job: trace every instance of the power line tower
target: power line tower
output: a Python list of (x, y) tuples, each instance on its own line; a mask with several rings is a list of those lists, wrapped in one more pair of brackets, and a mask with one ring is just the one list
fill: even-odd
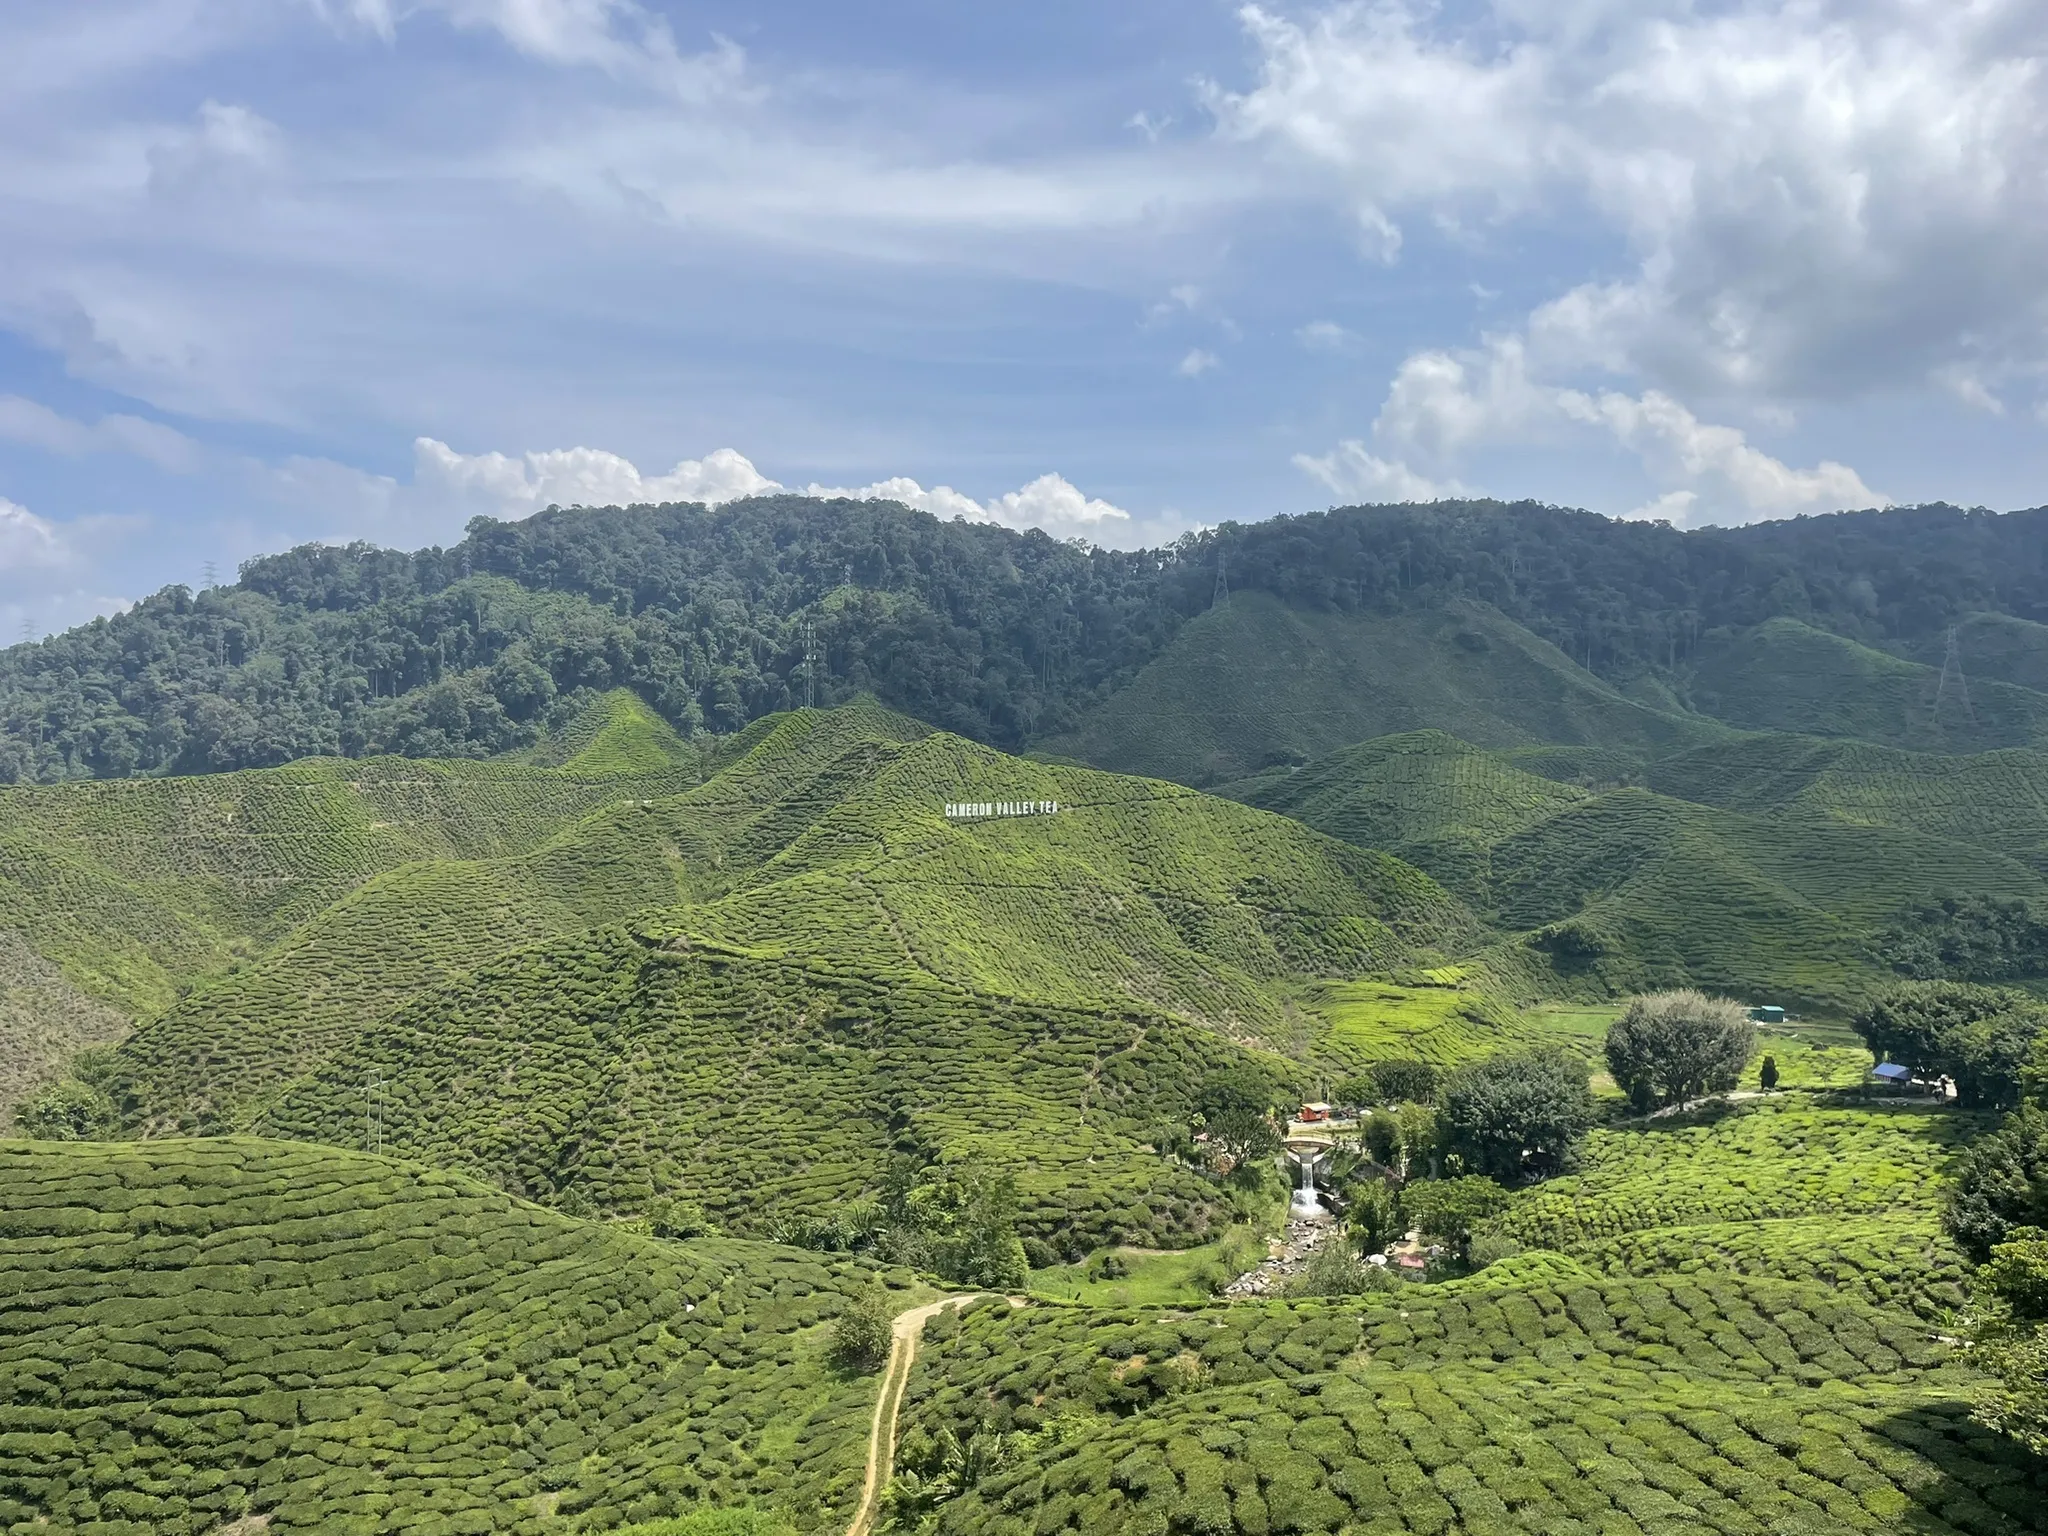
[(210, 589), (218, 585), (216, 561), (208, 560), (203, 563), (203, 585), (206, 589)]
[(380, 1070), (372, 1068), (366, 1073), (363, 1090), (365, 1105), (365, 1151), (382, 1154), (384, 1146), (384, 1085)]
[(1230, 594), (1227, 576), (1227, 552), (1219, 550), (1215, 588), (1212, 597), (1212, 606), (1227, 606)]
[(802, 627), (805, 708), (815, 708), (817, 703), (817, 678), (820, 662), (820, 654), (814, 621), (805, 620)]
[(20, 643), (25, 644), (33, 643), (35, 636), (33, 622), (28, 616), (24, 615), (21, 622), (20, 631)]
[(1952, 695), (1961, 708), (1964, 718), (1973, 728), (1976, 724), (1969, 698), (1961, 659), (1958, 628), (1952, 625), (1947, 632), (1945, 654), (1934, 705), (1934, 720), (1937, 725), (1941, 725), (1943, 704)]

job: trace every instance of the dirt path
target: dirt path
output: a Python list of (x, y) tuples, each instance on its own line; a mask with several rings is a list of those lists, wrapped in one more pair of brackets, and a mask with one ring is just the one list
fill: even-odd
[[(905, 1389), (925, 1324), (947, 1306), (960, 1306), (996, 1293), (968, 1293), (948, 1297), (899, 1313), (892, 1323), (892, 1341), (873, 1417), (861, 1501), (845, 1536), (870, 1536), (878, 1516), (880, 1496), (893, 1467), (897, 1420)], [(1023, 1298), (1009, 1297), (1012, 1308), (1025, 1305)]]

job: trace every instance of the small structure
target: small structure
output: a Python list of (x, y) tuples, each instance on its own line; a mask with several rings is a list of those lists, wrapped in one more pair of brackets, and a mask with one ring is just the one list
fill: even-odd
[(1751, 1021), (1762, 1024), (1782, 1024), (1786, 1022), (1786, 1010), (1780, 1005), (1762, 1005), (1753, 1007), (1748, 1011)]
[(1299, 1121), (1303, 1123), (1321, 1123), (1330, 1120), (1332, 1111), (1329, 1103), (1319, 1102), (1305, 1102), (1300, 1106)]
[(1912, 1081), (1911, 1069), (1901, 1064), (1886, 1062), (1872, 1068), (1872, 1076), (1889, 1085), (1896, 1086), (1906, 1086)]

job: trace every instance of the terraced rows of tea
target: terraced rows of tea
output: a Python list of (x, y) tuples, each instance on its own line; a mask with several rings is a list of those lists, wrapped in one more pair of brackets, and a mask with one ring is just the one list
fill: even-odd
[(1047, 1303), (1022, 1313), (983, 1307), (930, 1331), (907, 1397), (905, 1452), (913, 1460), (944, 1431), (984, 1445), (980, 1477), (938, 1507), (938, 1530), (973, 1536), (1166, 1530), (1258, 1536), (1279, 1532), (1592, 1533), (1960, 1532), (1996, 1536), (2048, 1529), (2048, 1463), (1969, 1419), (1972, 1377), (1943, 1335), (1963, 1298), (1961, 1259), (1934, 1221), (1945, 1157), (1969, 1126), (1952, 1115), (1801, 1094), (1760, 1102), (1707, 1122), (1598, 1132), (1584, 1173), (1523, 1192), (1492, 1229), (1531, 1245), (1462, 1281), (1405, 1284), (1361, 1298), (1136, 1310)]
[(942, 1506), (939, 1530), (959, 1534), (1182, 1529), (1217, 1534), (1353, 1530), (1380, 1533), (1962, 1532), (1990, 1536), (2041, 1529), (2042, 1467), (2007, 1440), (1971, 1425), (1941, 1347), (1918, 1321), (1809, 1288), (1727, 1278), (1617, 1282), (1588, 1277), (1510, 1286), (1466, 1284), (1359, 1304), (1272, 1303), (1162, 1315), (1052, 1307), (971, 1313), (956, 1338), (926, 1349), (909, 1392), (911, 1433), (1008, 1431), (1013, 1455), (964, 1495)]
[(829, 1321), (870, 1278), (858, 1266), (797, 1251), (718, 1240), (665, 1243), (562, 1218), (455, 1175), (331, 1149), (230, 1138), (113, 1145), (0, 1144), (0, 1517), (9, 1529), (133, 1536), (199, 1536), (260, 1515), (272, 1530), (342, 1535), (599, 1531), (699, 1505), (772, 1499), (808, 1530), (842, 1524), (859, 1489), (873, 1383), (827, 1363)]
[[(1450, 946), (1475, 929), (1457, 903), (1411, 865), (1324, 838), (1296, 822), (1169, 785), (1017, 760), (863, 705), (766, 722), (726, 751), (711, 779), (678, 795), (630, 798), (564, 826), (549, 840), (507, 858), (414, 863), (370, 880), (243, 970), (203, 985), (124, 1045), (111, 1085), (131, 1126), (195, 1129), (255, 1124), (295, 1079), (329, 1062), (358, 1075), (383, 1049), (350, 1054), (350, 1042), (383, 1017), (422, 1034), (474, 1010), (459, 995), (467, 972), (528, 943), (542, 950), (511, 970), (541, 988), (590, 964), (583, 935), (630, 915), (654, 942), (792, 964), (834, 986), (935, 986), (962, 1015), (999, 1014), (1008, 1002), (1096, 1013), (1091, 1036), (1120, 1043), (1133, 1016), (1198, 1023), (1242, 1041), (1276, 1036), (1290, 1019), (1285, 983), (1300, 974), (1360, 975)], [(961, 799), (1053, 802), (1057, 814), (966, 823), (944, 817), (944, 804)], [(535, 1040), (578, 1026), (539, 990), (502, 1006), (527, 1018)], [(955, 1117), (990, 1117), (992, 1083), (961, 1092)], [(533, 1113), (516, 1075), (501, 1085), (513, 1122)], [(577, 1094), (614, 1071), (584, 1064)], [(486, 1085), (479, 1077), (447, 1103), (471, 1104)], [(745, 1094), (747, 1078), (726, 1077), (720, 1091)], [(822, 1056), (809, 1069), (822, 1082), (836, 1069)], [(1061, 1085), (1056, 1098), (1080, 1106), (1080, 1088)], [(297, 1127), (298, 1110), (260, 1123)], [(857, 1095), (854, 1084), (812, 1091)]]
[(1016, 1174), (1026, 1232), (1080, 1244), (1199, 1242), (1224, 1208), (1220, 1190), (1146, 1146), (1153, 1125), (1188, 1114), (1194, 1088), (1232, 1049), (1207, 1030), (1162, 1016), (1119, 1016), (986, 999), (910, 975), (862, 975), (736, 955), (650, 933), (608, 930), (578, 943), (528, 951), (482, 967), (460, 986), (432, 994), (370, 1029), (285, 1094), (259, 1123), (270, 1133), (347, 1144), (362, 1134), (362, 1084), (372, 1067), (383, 1077), (386, 1135), (393, 1151), (474, 1172), (539, 1198), (573, 1188), (603, 1207), (632, 1213), (659, 1188), (700, 1202), (736, 1230), (764, 1231), (791, 1214), (823, 1215), (876, 1182), (893, 1148), (918, 1146), (989, 1159)]
[[(2048, 757), (2029, 751), (1950, 759), (1810, 738), (1756, 736), (1606, 765), (1657, 787), (1581, 788), (1516, 766), (1536, 762), (1536, 752), (1485, 752), (1437, 731), (1366, 741), (1293, 771), (1265, 773), (1230, 792), (1360, 845), (1388, 849), (1432, 873), (1510, 937), (1486, 952), (1485, 968), (1522, 991), (1606, 994), (1685, 983), (1840, 1010), (1884, 975), (1874, 956), (1876, 934), (1911, 906), (1958, 892), (2047, 904)], [(1557, 769), (1587, 766), (1573, 749), (1545, 749)]]

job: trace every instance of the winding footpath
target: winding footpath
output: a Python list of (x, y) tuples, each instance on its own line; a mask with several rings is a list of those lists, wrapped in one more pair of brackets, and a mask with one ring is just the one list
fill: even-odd
[[(861, 1500), (845, 1536), (871, 1536), (879, 1512), (880, 1496), (893, 1468), (897, 1423), (902, 1400), (926, 1322), (946, 1308), (965, 1304), (997, 1293), (967, 1293), (943, 1298), (898, 1314), (892, 1322), (891, 1346), (873, 1416)], [(1007, 1297), (1013, 1309), (1026, 1304), (1022, 1297)]]

